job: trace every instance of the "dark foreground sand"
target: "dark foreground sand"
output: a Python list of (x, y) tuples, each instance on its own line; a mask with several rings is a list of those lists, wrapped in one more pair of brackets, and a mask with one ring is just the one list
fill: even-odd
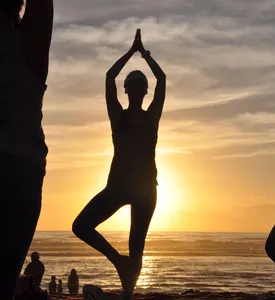
[[(272, 292), (263, 294), (253, 294), (237, 292), (232, 293), (228, 292), (203, 292), (191, 290), (188, 290), (181, 293), (139, 293), (135, 293), (133, 298), (136, 300), (171, 300), (176, 299), (174, 300), (199, 299), (222, 299), (224, 300), (228, 299), (233, 300), (275, 300), (275, 291), (273, 294)], [(121, 293), (115, 291), (113, 292), (106, 292), (107, 299), (114, 300), (121, 300)], [(77, 296), (71, 296), (65, 295), (61, 297), (52, 297), (52, 299), (72, 300), (76, 300), (83, 299), (81, 295)]]

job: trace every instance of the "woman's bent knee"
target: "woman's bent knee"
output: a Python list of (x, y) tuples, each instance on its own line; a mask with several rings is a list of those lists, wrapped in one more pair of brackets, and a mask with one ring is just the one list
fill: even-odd
[(76, 219), (75, 220), (72, 225), (72, 231), (78, 238), (82, 238), (80, 237), (82, 236), (84, 231), (86, 230), (86, 226), (84, 226), (84, 225), (78, 218)]
[(79, 217), (77, 217), (74, 221), (72, 225), (72, 231), (78, 238), (83, 240), (86, 235), (87, 237), (87, 230), (90, 237), (93, 232), (96, 232), (95, 229), (94, 225), (86, 221), (88, 220), (82, 219)]

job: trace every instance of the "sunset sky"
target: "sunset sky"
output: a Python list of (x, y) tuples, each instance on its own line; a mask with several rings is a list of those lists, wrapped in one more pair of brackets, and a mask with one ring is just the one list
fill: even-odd
[[(137, 28), (141, 28), (143, 43), (163, 69), (167, 76), (167, 93), (163, 116), (160, 125), (156, 159), (159, 173), (158, 204), (150, 230), (215, 231), (269, 231), (275, 222), (275, 50), (274, 27), (275, 4), (273, 0), (229, 0), (157, 0), (55, 0), (55, 19), (47, 90), (44, 100), (44, 128), (49, 149), (48, 162), (43, 194), (43, 205), (38, 230), (70, 230), (73, 220), (88, 201), (105, 186), (113, 151), (110, 127), (104, 99), (105, 74), (112, 64), (130, 48)], [(133, 69), (141, 69), (149, 77), (149, 91), (144, 104), (145, 110), (152, 99), (155, 84), (155, 80), (144, 60), (136, 53), (117, 79), (119, 98), (123, 106), (127, 108), (127, 98), (123, 90), (123, 81), (127, 73)], [(129, 226), (129, 209), (125, 207), (101, 227), (102, 230), (127, 230)]]

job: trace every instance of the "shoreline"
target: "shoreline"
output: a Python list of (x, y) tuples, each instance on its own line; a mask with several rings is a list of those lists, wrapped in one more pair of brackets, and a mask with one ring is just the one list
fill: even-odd
[[(232, 292), (219, 292), (207, 291), (205, 292), (191, 289), (184, 291), (180, 293), (164, 292), (133, 293), (133, 299), (140, 300), (150, 299), (151, 300), (164, 300), (175, 299), (179, 300), (194, 299), (222, 299), (227, 300), (225, 299), (238, 300), (275, 300), (275, 286), (273, 292), (263, 293), (258, 294), (256, 293)], [(57, 300), (61, 299), (66, 300), (76, 300), (83, 299), (81, 294), (74, 296), (70, 296), (67, 294), (63, 294), (63, 296), (52, 296), (52, 300)], [(121, 291), (106, 291), (105, 294), (107, 297), (107, 299), (116, 300), (121, 300)]]

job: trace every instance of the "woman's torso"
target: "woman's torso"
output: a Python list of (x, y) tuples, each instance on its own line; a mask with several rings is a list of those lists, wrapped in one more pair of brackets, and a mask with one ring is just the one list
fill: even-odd
[(119, 189), (122, 188), (139, 189), (149, 187), (156, 184), (157, 171), (155, 161), (155, 150), (157, 142), (157, 132), (152, 123), (149, 115), (146, 111), (142, 111), (141, 117), (136, 123), (131, 117), (128, 110), (124, 110), (122, 113), (121, 118), (115, 130), (112, 135), (114, 147), (114, 155), (108, 181), (108, 185), (112, 185)]

